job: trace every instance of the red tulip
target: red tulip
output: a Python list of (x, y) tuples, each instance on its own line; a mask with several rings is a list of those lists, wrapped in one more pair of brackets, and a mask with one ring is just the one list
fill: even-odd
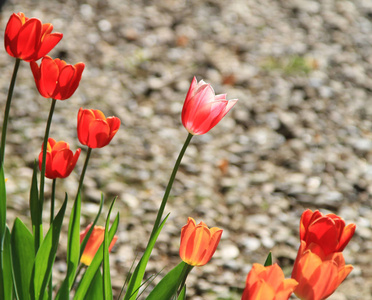
[(36, 85), (41, 95), (46, 98), (52, 98), (58, 100), (64, 100), (70, 98), (77, 88), (81, 79), (82, 73), (85, 67), (84, 63), (78, 63), (74, 65), (67, 65), (65, 61), (58, 59), (59, 58), (53, 60), (50, 56), (44, 56), (39, 67), (37, 63), (33, 61), (30, 64), (32, 72), (33, 73)]
[(49, 23), (42, 24), (40, 20), (35, 18), (26, 18), (22, 12), (17, 13), (13, 13), (8, 22), (5, 31), (5, 48), (8, 54), (16, 58), (24, 60), (28, 62), (37, 60), (49, 53), (63, 37), (63, 33), (52, 33), (53, 25)]
[(216, 95), (212, 87), (202, 80), (198, 83), (196, 78), (194, 76), (185, 100), (182, 112), (182, 122), (184, 126), (188, 131), (190, 133), (194, 135), (201, 135), (206, 133), (210, 130), (225, 116), (238, 100), (237, 99), (231, 100), (226, 100), (226, 94)]
[(292, 279), (285, 279), (282, 269), (276, 264), (266, 267), (260, 264), (255, 263), (250, 271), (247, 276), (246, 282), (246, 286), (242, 296), (242, 300), (287, 300), (290, 296), (295, 288), (298, 284), (296, 280)]
[(107, 145), (112, 139), (118, 130), (121, 123), (119, 118), (115, 117), (110, 117), (106, 118), (104, 114), (100, 110), (86, 109), (80, 108), (78, 113), (77, 124), (78, 140), (84, 145), (86, 145), (91, 148), (101, 148)]
[(298, 285), (293, 292), (302, 300), (318, 300), (325, 299), (331, 295), (354, 268), (350, 265), (345, 266), (345, 262), (341, 252), (337, 252), (326, 255), (320, 246), (314, 243), (309, 246), (302, 240), (295, 263), (292, 274), (293, 279), (297, 280)]
[[(76, 164), (81, 151), (80, 147), (74, 154), (70, 149), (69, 144), (63, 141), (56, 142), (53, 138), (49, 138), (48, 141), (46, 156), (46, 166), (45, 177), (52, 179), (61, 178), (65, 178), (69, 176)], [(39, 156), (39, 165), (40, 171), (42, 166), (43, 146)]]
[[(104, 240), (104, 238), (105, 228), (101, 226), (94, 226), (94, 227), (93, 231), (92, 231), (80, 260), (80, 262), (88, 266), (90, 265), (96, 253), (99, 249)], [(82, 232), (80, 234), (80, 243), (81, 243), (88, 232), (92, 225), (93, 224), (89, 224), (86, 229)], [(115, 234), (109, 246), (109, 251), (110, 253), (112, 249), (118, 238)]]
[(200, 222), (197, 226), (193, 218), (189, 217), (186, 225), (184, 225), (181, 231), (181, 240), (179, 254), (182, 260), (186, 263), (193, 266), (203, 266), (210, 260), (214, 253), (217, 247), (221, 237), (223, 230), (216, 227), (208, 228), (204, 222)]
[(318, 211), (313, 212), (308, 209), (302, 215), (300, 223), (300, 236), (301, 240), (306, 242), (307, 245), (314, 243), (320, 246), (326, 255), (335, 252), (341, 252), (351, 239), (356, 229), (356, 225), (352, 223), (346, 226), (344, 220), (335, 214), (330, 214), (324, 215)]

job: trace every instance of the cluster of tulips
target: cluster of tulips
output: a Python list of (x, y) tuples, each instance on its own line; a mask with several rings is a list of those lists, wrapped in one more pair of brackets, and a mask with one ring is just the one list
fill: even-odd
[[(78, 88), (85, 66), (82, 62), (71, 66), (59, 58), (53, 59), (47, 55), (62, 38), (62, 33), (52, 33), (52, 24), (44, 24), (36, 18), (28, 18), (22, 13), (15, 13), (10, 17), (5, 30), (5, 48), (8, 54), (16, 59), (8, 94), (3, 121), (0, 154), (0, 241), (1, 245), (0, 260), (0, 299), (68, 299), (73, 295), (74, 299), (113, 299), (110, 275), (109, 253), (117, 240), (116, 232), (119, 220), (118, 213), (110, 228), (110, 216), (115, 199), (111, 203), (104, 227), (96, 225), (104, 200), (102, 195), (99, 211), (93, 222), (82, 233), (80, 226), (81, 194), (85, 174), (92, 149), (101, 148), (109, 144), (119, 129), (121, 122), (118, 117), (106, 117), (100, 110), (80, 108), (77, 117), (77, 135), (81, 144), (87, 146), (86, 157), (69, 220), (66, 263), (67, 269), (64, 282), (53, 283), (52, 273), (68, 199), (68, 195), (55, 215), (55, 191), (57, 178), (65, 178), (70, 175), (78, 161), (82, 149), (73, 152), (66, 141), (57, 141), (49, 136), (56, 100), (65, 100), (71, 97)], [(331, 295), (352, 270), (352, 266), (345, 264), (342, 252), (354, 233), (355, 224), (346, 225), (340, 217), (332, 214), (324, 215), (318, 211), (305, 210), (300, 221), (300, 237), (301, 243), (294, 266), (291, 279), (285, 279), (281, 268), (272, 262), (270, 254), (265, 265), (254, 264), (247, 277), (242, 299), (280, 300), (289, 298), (293, 291), (300, 299), (313, 300), (324, 299)], [(52, 100), (40, 154), (31, 180), (30, 211), (32, 231), (17, 217), (11, 231), (7, 225), (6, 218), (7, 199), (4, 163), (7, 127), (18, 68), (21, 61), (29, 62), (40, 95)], [(158, 211), (146, 249), (134, 269), (130, 272), (117, 299), (137, 299), (141, 290), (151, 283), (151, 277), (143, 282), (147, 263), (158, 236), (168, 217), (163, 215), (180, 162), (193, 136), (207, 133), (223, 118), (236, 103), (238, 99), (226, 100), (226, 94), (216, 95), (212, 86), (193, 77), (182, 111), (182, 123), (189, 133), (176, 161)], [(167, 274), (148, 294), (147, 299), (163, 300), (170, 299), (186, 299), (186, 279), (193, 267), (205, 265), (212, 257), (221, 239), (222, 229), (216, 227), (210, 228), (203, 222), (197, 224), (191, 216), (181, 231), (179, 255), (182, 261)], [(49, 228), (45, 236), (43, 230), (43, 213), (45, 177), (52, 179), (52, 186)], [(38, 185), (37, 174), (40, 169), (40, 185)]]
[(354, 234), (356, 227), (353, 223), (346, 226), (344, 220), (334, 214), (330, 214), (324, 215), (318, 211), (313, 212), (308, 209), (302, 215), (300, 223), (300, 245), (297, 256), (293, 268), (291, 279), (284, 279), (284, 275), (281, 269), (277, 264), (266, 266), (259, 264), (254, 264), (246, 279), (246, 287), (243, 294), (242, 299), (258, 299), (262, 300), (267, 299), (288, 299), (293, 292), (301, 299), (308, 300), (318, 300), (325, 299), (332, 294), (353, 269), (352, 265), (346, 265), (342, 252)]

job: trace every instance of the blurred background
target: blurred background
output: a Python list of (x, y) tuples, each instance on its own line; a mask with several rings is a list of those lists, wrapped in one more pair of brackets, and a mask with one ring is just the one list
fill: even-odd
[[(67, 180), (58, 180), (57, 198), (62, 202), (65, 190), (74, 199), (86, 151), (77, 140), (76, 118), (79, 107), (101, 109), (107, 116), (114, 115), (121, 119), (123, 125), (109, 146), (94, 150), (86, 176), (83, 196), (82, 225), (86, 225), (94, 219), (102, 191), (106, 200), (104, 216), (113, 197), (118, 196), (115, 208), (120, 214), (119, 239), (111, 255), (113, 283), (116, 292), (120, 290), (132, 262), (144, 249), (175, 160), (187, 135), (180, 118), (184, 99), (193, 76), (212, 84), (217, 94), (226, 93), (228, 99), (238, 98), (239, 102), (225, 118), (206, 135), (194, 137), (185, 155), (165, 211), (170, 215), (153, 252), (146, 277), (161, 272), (155, 282), (180, 261), (178, 254), (180, 230), (190, 215), (197, 221), (225, 229), (213, 259), (205, 267), (194, 268), (188, 279), (188, 299), (240, 299), (247, 274), (254, 262), (263, 263), (270, 250), (289, 278), (299, 243), (298, 230), (301, 213), (308, 208), (341, 215), (347, 222), (357, 223), (356, 233), (344, 252), (346, 263), (354, 265), (354, 270), (329, 300), (372, 299), (372, 198), (372, 121), (372, 0), (237, 0), (229, 1), (163, 0), (13, 1), (7, 0), (1, 12), (1, 39), (8, 19), (13, 12), (24, 12), (26, 16), (40, 18), (43, 23), (53, 23), (55, 32), (62, 32), (65, 36), (50, 54), (72, 64), (82, 61), (87, 65), (79, 88), (71, 99), (57, 102), (50, 137), (70, 143), (72, 149), (82, 147), (82, 154), (75, 170)], [(20, 214), (23, 221), (29, 216), (28, 199), (33, 163), (40, 151), (51, 100), (38, 95), (28, 64), (22, 61), (10, 114), (11, 118), (7, 139), (6, 172), (9, 200), (8, 225)], [(4, 50), (0, 52), (0, 106), (4, 107), (14, 60)], [(53, 278), (64, 278), (66, 234), (68, 224), (67, 219)], [(49, 222), (47, 202), (45, 206), (44, 221)], [(50, 195), (51, 180), (47, 180), (47, 199)]]

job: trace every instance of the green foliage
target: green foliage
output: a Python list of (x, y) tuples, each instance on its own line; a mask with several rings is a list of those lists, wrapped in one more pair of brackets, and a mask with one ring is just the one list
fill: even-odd
[(11, 253), (10, 236), (10, 232), (8, 227), (6, 227), (4, 237), (2, 259), (3, 257), (2, 270), (3, 294), (3, 300), (13, 300), (13, 287), (12, 268)]
[(33, 232), (34, 236), (35, 251), (34, 252), (36, 253), (42, 240), (42, 216), (41, 207), (39, 203), (38, 187), (37, 178), (37, 174), (38, 166), (36, 161), (34, 161), (33, 173), (31, 185), (30, 196), (30, 208), (32, 227)]
[[(101, 244), (101, 245), (90, 265), (87, 269), (83, 277), (80, 282), (75, 295), (74, 300), (81, 300), (85, 299), (85, 296), (92, 284), (93, 279), (95, 276), (102, 262), (103, 258), (103, 244)], [(119, 220), (119, 215), (118, 213), (109, 231), (109, 241), (111, 242), (116, 232), (118, 226)]]
[(92, 225), (84, 238), (80, 245), (80, 253), (79, 260), (80, 260), (83, 253), (86, 245), (93, 230), (99, 218), (103, 207), (104, 199), (103, 194), (101, 194), (101, 197), (100, 206), (96, 216), (92, 224)]
[(178, 300), (185, 300), (186, 298), (186, 285), (184, 285), (184, 286), (179, 294), (179, 295), (177, 299)]
[(129, 281), (128, 287), (125, 295), (123, 299), (126, 300), (132, 299), (136, 299), (142, 280), (144, 276), (145, 270), (153, 248), (157, 239), (157, 238), (161, 231), (169, 215), (169, 213), (164, 219), (155, 232), (155, 233), (150, 240), (146, 249), (138, 264), (137, 264), (136, 268)]
[(112, 290), (110, 273), (109, 256), (109, 247), (110, 243), (109, 241), (108, 230), (110, 219), (111, 212), (113, 208), (113, 206), (116, 200), (116, 197), (112, 202), (106, 220), (104, 239), (103, 246), (103, 295), (105, 300), (112, 300), (113, 298)]
[(16, 218), (13, 227), (11, 235), (12, 261), (13, 265), (13, 269), (15, 288), (16, 294), (18, 299), (29, 299), (29, 292), (30, 282), (33, 266), (35, 256), (34, 245), (34, 239), (31, 233), (22, 221), (18, 218)]
[(103, 278), (99, 269), (96, 273), (95, 275), (92, 280), (92, 281), (84, 298), (84, 300), (102, 300), (103, 290)]
[(264, 265), (265, 267), (267, 266), (271, 266), (272, 264), (272, 254), (270, 251), (265, 261)]
[(178, 289), (183, 281), (184, 283), (188, 274), (193, 267), (189, 265), (182, 261), (165, 276), (155, 287), (146, 299), (147, 300), (156, 300), (160, 299), (165, 300), (171, 300), (174, 296), (177, 300), (177, 293)]
[(60, 233), (68, 199), (66, 194), (65, 200), (60, 210), (51, 225), (36, 255), (31, 278), (30, 286), (30, 290), (31, 300), (42, 300), (51, 275), (56, 253), (58, 246)]

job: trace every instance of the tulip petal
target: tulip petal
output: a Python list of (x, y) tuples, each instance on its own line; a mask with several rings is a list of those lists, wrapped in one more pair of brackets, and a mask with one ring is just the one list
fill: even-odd
[(210, 229), (211, 235), (211, 236), (208, 247), (207, 248), (203, 258), (200, 262), (200, 265), (205, 265), (211, 258), (215, 252), (220, 241), (222, 234), (223, 230), (218, 228), (217, 227), (218, 230), (213, 233), (212, 233)]
[(95, 115), (93, 111), (91, 110), (85, 110), (82, 108), (80, 108), (78, 114), (78, 120), (77, 124), (78, 124), (77, 128), (78, 138), (80, 142), (84, 145), (87, 145), (88, 141), (89, 129), (90, 124), (94, 119), (95, 121)]
[(119, 130), (121, 123), (120, 119), (116, 117), (108, 117), (106, 120), (110, 128), (109, 141), (107, 142), (110, 142), (117, 132)]
[(74, 93), (78, 87), (80, 82), (85, 65), (84, 63), (79, 63), (74, 66), (75, 69), (74, 76), (70, 78), (69, 87), (68, 91), (65, 96), (65, 99), (70, 98)]
[(101, 148), (108, 144), (109, 142), (110, 127), (106, 121), (101, 119), (96, 119), (92, 121), (91, 121), (89, 125), (89, 130), (88, 143), (87, 143), (90, 148)]
[(39, 19), (31, 18), (23, 25), (19, 32), (17, 39), (17, 56), (22, 59), (27, 61), (37, 60), (33, 58), (35, 57), (35, 49), (38, 49), (40, 40), (42, 25)]
[(9, 54), (14, 57), (18, 56), (17, 50), (16, 39), (21, 28), (23, 24), (21, 19), (19, 15), (14, 13), (13, 13), (8, 22), (5, 31), (5, 38), (4, 40), (5, 44), (5, 48), (8, 54)]
[(67, 149), (63, 149), (55, 153), (52, 163), (52, 169), (54, 173), (58, 174), (57, 178), (64, 178), (71, 174), (67, 174), (67, 170), (70, 162), (73, 156), (73, 154), (71, 150)]
[(190, 237), (194, 231), (196, 226), (194, 219), (189, 217), (188, 220), (187, 224), (183, 226), (181, 230), (180, 247), (179, 254), (182, 260), (184, 261), (188, 260), (188, 257), (186, 255), (187, 247)]
[(343, 251), (346, 246), (349, 242), (354, 234), (356, 229), (356, 225), (352, 223), (350, 224), (348, 224), (344, 229), (340, 238), (339, 244), (338, 251)]
[(35, 60), (36, 60), (44, 56), (50, 52), (59, 42), (62, 39), (63, 35), (62, 33), (52, 33), (50, 34), (46, 34), (44, 38), (41, 42), (40, 47), (36, 54), (35, 55)]
[(58, 80), (59, 75), (59, 71), (58, 67), (52, 58), (48, 56), (45, 56), (42, 60), (41, 64), (40, 65), (40, 80), (38, 86), (39, 91), (42, 96), (48, 98), (53, 98), (56, 87), (56, 83)]
[[(85, 265), (89, 266), (102, 243), (104, 239), (104, 236), (105, 228), (101, 226), (94, 226), (94, 228), (85, 247), (84, 251), (81, 257), (81, 263), (85, 264)], [(88, 232), (92, 224), (89, 224), (86, 229), (82, 232), (80, 234), (80, 243), (81, 243)], [(114, 236), (109, 246), (109, 251), (110, 253), (112, 249), (118, 238), (117, 236)]]
[(58, 80), (53, 98), (57, 99), (62, 100), (68, 99), (73, 94), (75, 90), (71, 91), (71, 85), (75, 75), (75, 67), (71, 65), (67, 65), (60, 69), (60, 72)]

